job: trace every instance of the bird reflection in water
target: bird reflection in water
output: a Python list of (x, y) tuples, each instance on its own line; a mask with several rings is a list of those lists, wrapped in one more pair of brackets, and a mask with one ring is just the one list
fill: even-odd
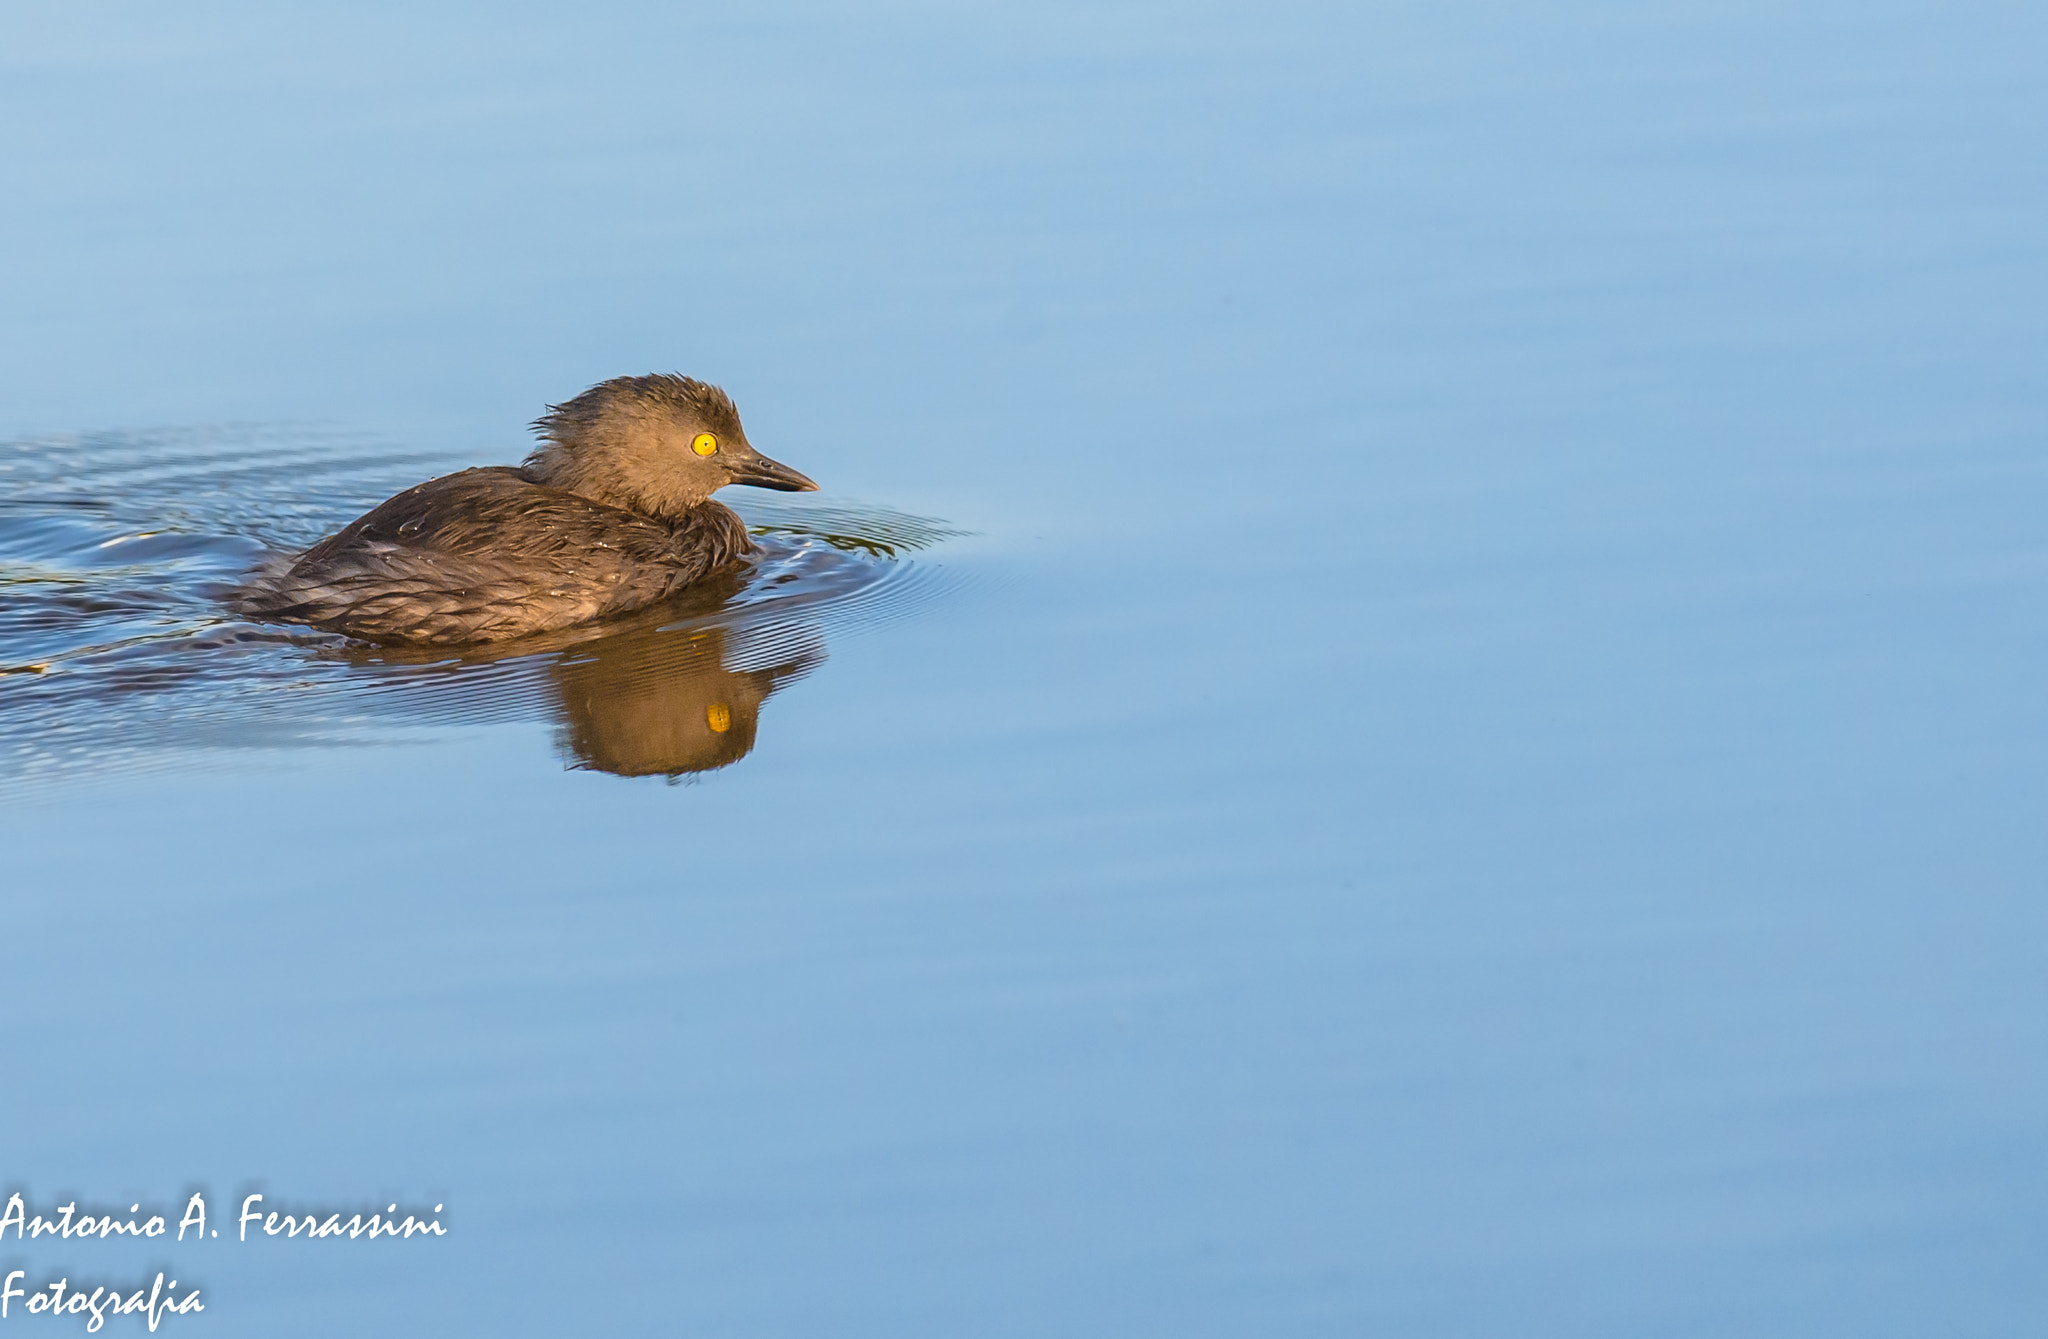
[(470, 721), (531, 715), (542, 706), (558, 721), (557, 744), (571, 768), (635, 777), (664, 776), (677, 780), (734, 764), (754, 749), (761, 708), (775, 692), (825, 662), (823, 629), (800, 605), (741, 602), (749, 582), (742, 573), (712, 583), (687, 599), (594, 629), (586, 627), (471, 651), (451, 659), (445, 649), (350, 647), (345, 657), (367, 670), (401, 669), (403, 676), (390, 682), (406, 700), (405, 715)]
[(675, 778), (722, 768), (746, 756), (754, 747), (761, 707), (782, 685), (805, 674), (824, 660), (822, 637), (815, 628), (777, 628), (774, 662), (754, 668), (734, 668), (734, 629), (712, 626), (694, 629), (653, 629), (598, 639), (561, 654), (549, 669), (559, 696), (562, 723), (557, 741), (576, 766), (627, 776), (665, 775)]

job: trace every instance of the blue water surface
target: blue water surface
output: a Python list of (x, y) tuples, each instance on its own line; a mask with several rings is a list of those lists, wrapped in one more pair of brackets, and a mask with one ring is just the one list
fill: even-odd
[[(38, 1210), (208, 1204), (217, 1239), (0, 1242), (0, 1274), (201, 1286), (207, 1310), (163, 1322), (189, 1334), (2033, 1336), (2048, 1326), (2048, 824), (2048, 340), (2048, 16), (2020, 4), (974, 4), (150, 6), (29, 2), (0, 18), (0, 1187)], [(429, 474), (522, 456), (531, 417), (600, 378), (676, 369), (730, 389), (758, 446), (825, 485), (813, 513), (752, 501), (777, 566), (727, 604), (505, 663), (391, 656), (231, 619), (217, 600), (234, 573)], [(237, 1239), (233, 1213), (250, 1193), (277, 1207), (445, 1209), (428, 1240)], [(646, 744), (744, 679), (740, 756)]]

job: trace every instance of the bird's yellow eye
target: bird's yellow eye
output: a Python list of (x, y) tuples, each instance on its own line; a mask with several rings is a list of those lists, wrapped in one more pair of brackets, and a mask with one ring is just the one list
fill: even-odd
[(715, 733), (724, 733), (730, 728), (731, 718), (730, 709), (724, 704), (713, 704), (706, 707), (707, 726)]
[(690, 445), (692, 449), (698, 456), (709, 456), (716, 453), (719, 449), (718, 438), (709, 432), (697, 434)]

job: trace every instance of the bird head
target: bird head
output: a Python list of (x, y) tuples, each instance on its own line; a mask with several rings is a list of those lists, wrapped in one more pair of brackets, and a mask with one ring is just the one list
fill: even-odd
[(528, 458), (523, 469), (531, 480), (646, 515), (672, 520), (729, 484), (745, 484), (787, 491), (814, 491), (818, 486), (804, 475), (758, 453), (748, 442), (734, 403), (721, 388), (686, 377), (659, 374), (608, 380), (549, 410), (532, 425), (543, 442)]

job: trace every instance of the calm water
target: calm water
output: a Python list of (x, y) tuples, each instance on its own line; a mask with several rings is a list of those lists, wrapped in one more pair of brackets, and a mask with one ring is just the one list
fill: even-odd
[[(2036, 1335), (2048, 1321), (2048, 824), (2048, 391), (2045, 21), (2019, 6), (941, 6), (280, 11), (198, 8), (13, 6), (0, 25), (0, 1000), (0, 1186), (30, 1206), (177, 1212), (202, 1190), (218, 1240), (0, 1241), (0, 1273), (131, 1285), (165, 1268), (207, 1299), (170, 1329), (209, 1334)], [(521, 456), (539, 409), (609, 375), (675, 369), (726, 385), (760, 448), (821, 481), (816, 500), (734, 497), (763, 536), (759, 565), (675, 609), (491, 656), (405, 655), (231, 619), (218, 597), (262, 553), (307, 542), (420, 477)], [(273, 1208), (444, 1210), (432, 1240), (234, 1240), (233, 1210), (258, 1191)]]

